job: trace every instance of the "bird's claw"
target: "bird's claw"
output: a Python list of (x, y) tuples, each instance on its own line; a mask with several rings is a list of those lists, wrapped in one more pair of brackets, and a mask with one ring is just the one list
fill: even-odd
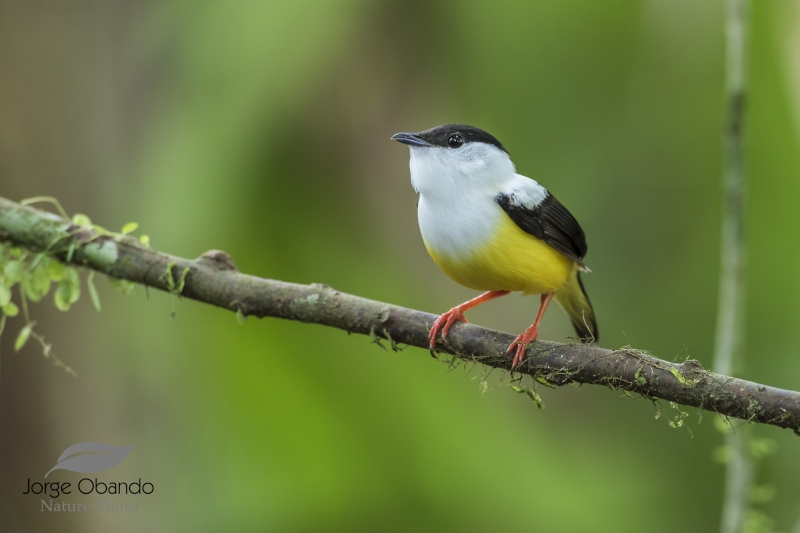
[(519, 344), (516, 349), (516, 351), (512, 363), (511, 372), (513, 373), (517, 368), (523, 361), (525, 357), (526, 351), (526, 344)]
[(436, 358), (435, 349), (437, 337), (441, 331), (442, 340), (445, 341), (451, 327), (455, 322), (459, 321), (468, 322), (468, 320), (464, 317), (463, 312), (459, 307), (455, 307), (444, 313), (434, 321), (434, 322), (429, 333), (429, 349), (432, 356)]
[(521, 364), (525, 357), (528, 344), (534, 341), (538, 338), (538, 327), (531, 326), (522, 334), (518, 335), (514, 341), (509, 346), (505, 353), (508, 355), (515, 349), (515, 354), (512, 361), (511, 372), (513, 373)]

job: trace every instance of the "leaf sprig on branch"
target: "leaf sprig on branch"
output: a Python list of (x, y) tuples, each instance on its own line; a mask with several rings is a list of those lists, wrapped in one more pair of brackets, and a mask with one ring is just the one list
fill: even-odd
[[(73, 225), (61, 232), (60, 238), (56, 239), (42, 251), (35, 252), (9, 242), (0, 242), (0, 336), (4, 331), (8, 320), (21, 315), (24, 322), (15, 339), (14, 350), (19, 352), (31, 338), (40, 344), (44, 356), (73, 376), (76, 372), (52, 353), (52, 345), (46, 342), (43, 335), (34, 330), (37, 323), (30, 318), (29, 303), (38, 303), (49, 294), (54, 284), (53, 303), (59, 311), (67, 311), (79, 300), (81, 293), (80, 267), (72, 266), (54, 258), (57, 253), (63, 253), (65, 261), (71, 261), (75, 250), (75, 243), (71, 242), (67, 245), (60, 245), (61, 241), (80, 232), (89, 232), (98, 236), (109, 236), (118, 240), (139, 228), (136, 222), (127, 223), (118, 234), (92, 223), (88, 216), (76, 213), (71, 219)], [(95, 271), (89, 270), (86, 280), (86, 287), (96, 311), (101, 312), (101, 304), (94, 280)], [(69, 218), (60, 203), (53, 197), (37, 197), (21, 201), (22, 206), (44, 201), (53, 204), (63, 217)], [(113, 287), (124, 293), (132, 293), (134, 286), (130, 281), (109, 278)], [(142, 245), (149, 246), (149, 236), (143, 235), (138, 238)]]

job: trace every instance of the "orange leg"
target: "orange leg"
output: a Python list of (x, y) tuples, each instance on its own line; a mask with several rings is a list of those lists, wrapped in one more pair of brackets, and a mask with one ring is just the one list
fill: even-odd
[(445, 340), (451, 326), (457, 321), (461, 321), (468, 322), (462, 314), (466, 311), (490, 300), (509, 294), (511, 291), (490, 291), (457, 306), (445, 313), (435, 320), (429, 334), (429, 347), (431, 355), (435, 357), (435, 351), (436, 339), (441, 330), (442, 339)]
[(516, 352), (512, 364), (512, 372), (521, 364), (525, 356), (527, 345), (531, 342), (536, 340), (538, 336), (538, 330), (539, 324), (547, 308), (555, 293), (541, 294), (541, 304), (536, 318), (533, 324), (522, 334), (517, 337), (511, 344), (505, 353), (508, 354), (516, 347)]

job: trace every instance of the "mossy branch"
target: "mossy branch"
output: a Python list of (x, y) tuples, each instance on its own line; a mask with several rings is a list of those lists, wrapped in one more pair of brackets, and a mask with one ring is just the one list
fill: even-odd
[[(239, 272), (226, 253), (211, 251), (192, 261), (151, 249), (132, 237), (99, 233), (50, 213), (0, 198), (0, 242), (4, 241), (109, 275), (226, 309), (243, 316), (274, 317), (332, 326), (349, 332), (387, 339), (396, 347), (396, 342), (427, 349), (428, 329), (436, 315), (350, 295), (321, 284), (303, 285), (261, 278)], [(797, 431), (800, 426), (800, 393), (776, 388), (707, 371), (697, 361), (689, 360), (679, 364), (659, 359), (639, 350), (626, 348), (614, 351), (595, 346), (538, 341), (529, 346), (527, 359), (517, 371), (531, 376), (539, 382), (557, 386), (573, 383), (603, 385), (718, 413), (723, 416), (772, 425)], [(511, 359), (503, 355), (514, 336), (466, 323), (457, 323), (451, 331), (447, 343), (438, 345), (438, 349), (466, 361), (510, 371)]]

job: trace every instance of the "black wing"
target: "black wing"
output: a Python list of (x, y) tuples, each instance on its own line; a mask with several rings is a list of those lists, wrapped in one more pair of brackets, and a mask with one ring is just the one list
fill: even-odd
[(545, 242), (564, 255), (584, 267), (582, 260), (585, 256), (588, 250), (584, 232), (574, 217), (555, 197), (548, 193), (544, 200), (533, 206), (523, 205), (513, 193), (501, 193), (496, 197), (496, 201), (512, 220), (524, 231)]

